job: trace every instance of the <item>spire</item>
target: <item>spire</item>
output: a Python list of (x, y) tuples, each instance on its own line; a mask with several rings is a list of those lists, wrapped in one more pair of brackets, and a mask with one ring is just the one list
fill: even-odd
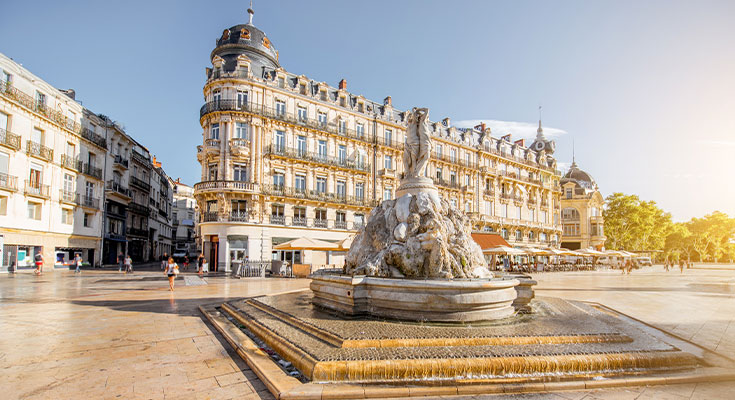
[(250, 2), (250, 6), (247, 10), (248, 15), (249, 13), (249, 18), (248, 25), (252, 25), (253, 15), (254, 15), (254, 11), (252, 7), (252, 0)]
[(543, 131), (541, 119), (541, 113), (542, 107), (543, 106), (539, 105), (539, 125), (537, 131), (537, 138), (544, 138)]
[(573, 139), (573, 161), (571, 166), (569, 167), (571, 168), (575, 168), (577, 167), (575, 159), (575, 152), (574, 137)]

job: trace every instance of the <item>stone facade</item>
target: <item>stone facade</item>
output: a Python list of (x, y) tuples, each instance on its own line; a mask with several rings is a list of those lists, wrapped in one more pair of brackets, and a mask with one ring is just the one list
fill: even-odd
[[(264, 261), (274, 257), (303, 263), (314, 262), (310, 254), (277, 252), (272, 250), (274, 244), (304, 236), (337, 242), (364, 227), (369, 211), (382, 200), (395, 198), (401, 176), (406, 124), (404, 112), (394, 108), (390, 96), (378, 103), (347, 91), (347, 83), (343, 79), (336, 87), (288, 72), (280, 65), (277, 52), (262, 31), (250, 23), (225, 29), (212, 53), (203, 91), (205, 104), (200, 111), (202, 143), (196, 151), (201, 167), (201, 181), (194, 186), (200, 218), (199, 228), (204, 255), (218, 267), (228, 269), (233, 257)], [(429, 124), (434, 144), (426, 174), (438, 188), (440, 196), (470, 216), (474, 230), (499, 232), (512, 243), (557, 247), (560, 233), (558, 175), (552, 147), (545, 141), (539, 151), (507, 136), (495, 137), (483, 126), (467, 129), (453, 127), (448, 118)]]
[(198, 252), (198, 247), (196, 241), (196, 222), (198, 219), (196, 213), (196, 202), (194, 198), (194, 191), (192, 187), (183, 183), (179, 179), (170, 181), (173, 188), (173, 217), (172, 221), (173, 227), (173, 235), (174, 251), (179, 252), (186, 252), (190, 258), (195, 256)]
[(561, 180), (562, 193), (561, 204), (561, 212), (563, 228), (562, 247), (574, 250), (579, 249), (593, 248), (598, 250), (602, 250), (606, 239), (604, 235), (604, 219), (602, 213), (604, 204), (604, 200), (594, 180), (589, 174), (581, 170), (574, 161), (570, 168)]

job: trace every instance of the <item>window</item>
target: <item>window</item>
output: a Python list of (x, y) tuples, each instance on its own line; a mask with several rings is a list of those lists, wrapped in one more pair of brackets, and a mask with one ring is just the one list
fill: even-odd
[(520, 230), (516, 230), (515, 235), (516, 240), (518, 241), (522, 241), (523, 237), (522, 231)]
[(66, 155), (71, 158), (74, 158), (76, 153), (76, 148), (75, 144), (67, 142), (66, 149)]
[(307, 88), (306, 84), (301, 83), (300, 85), (299, 83), (299, 93), (302, 95), (306, 95), (307, 93)]
[(7, 114), (0, 112), (0, 129), (5, 130), (6, 130), (9, 128), (8, 123), (9, 117)]
[(12, 83), (12, 75), (7, 72), (3, 70), (2, 73), (1, 77), (3, 82), (7, 83), (8, 85)]
[(274, 173), (273, 178), (273, 185), (280, 189), (282, 189), (284, 185), (285, 181), (283, 173)]
[(438, 159), (439, 159), (443, 156), (442, 155), (443, 148), (441, 144), (437, 144), (436, 147), (436, 154)]
[(272, 214), (270, 214), (274, 217), (283, 217), (284, 215), (284, 208), (286, 208), (282, 205), (277, 204), (273, 204), (271, 208), (272, 208)]
[(295, 224), (296, 224), (300, 223), (305, 225), (306, 221), (306, 208), (302, 207), (294, 207), (293, 211), (294, 215), (293, 216)]
[(322, 101), (326, 101), (327, 99), (327, 94), (326, 90), (322, 90), (321, 92), (320, 90), (320, 98)]
[(277, 82), (279, 88), (285, 88), (285, 78), (283, 77), (278, 77)]
[(298, 156), (302, 157), (306, 156), (307, 150), (307, 146), (306, 137), (302, 135), (298, 135), (300, 136), (297, 136), (297, 150)]
[(392, 197), (392, 187), (390, 186), (388, 186), (384, 188), (384, 200), (390, 200)]
[(339, 145), (338, 150), (338, 155), (339, 161), (342, 165), (343, 164), (346, 162), (346, 146), (344, 145)]
[(324, 140), (319, 140), (318, 143), (318, 154), (320, 158), (326, 158), (327, 156), (327, 142)]
[(346, 126), (347, 122), (346, 120), (340, 120), (339, 122), (339, 126), (338, 130), (340, 134), (345, 134), (346, 130)]
[(233, 180), (235, 181), (239, 181), (244, 182), (248, 181), (248, 170), (246, 165), (239, 164), (235, 164), (233, 170)]
[(34, 128), (31, 137), (31, 141), (34, 143), (41, 144), (41, 146), (44, 142), (43, 140), (44, 138), (44, 131), (38, 128)]
[(73, 212), (71, 209), (63, 208), (61, 210), (61, 223), (64, 224), (72, 224), (73, 220)]
[(364, 198), (364, 183), (360, 182), (355, 184), (355, 197), (359, 200), (365, 199)]
[(306, 121), (307, 119), (307, 110), (305, 107), (299, 106), (297, 109), (297, 114), (299, 121)]
[(217, 180), (218, 176), (218, 165), (216, 164), (209, 164), (208, 171), (208, 177), (210, 181)]
[(358, 138), (363, 138), (364, 136), (364, 125), (361, 123), (357, 123), (356, 126), (356, 133)]
[(241, 108), (247, 106), (248, 100), (248, 92), (239, 90), (237, 92), (237, 102), (238, 108)]
[(578, 223), (565, 224), (567, 223), (563, 224), (563, 235), (566, 236), (579, 236), (580, 228), (580, 224)]
[(235, 138), (240, 139), (244, 139), (249, 140), (249, 128), (248, 124), (241, 122), (236, 122), (235, 125)]
[(472, 186), (471, 183), (471, 176), (468, 174), (466, 174), (465, 177), (465, 182), (464, 184), (469, 187)]
[(215, 89), (213, 92), (213, 102), (215, 103), (219, 103), (221, 99), (221, 90), (219, 89)]
[(441, 167), (437, 167), (436, 172), (436, 179), (438, 180), (442, 180), (442, 169)]
[(472, 156), (470, 152), (466, 153), (466, 163), (468, 166), (472, 165)]
[(541, 212), (540, 210), (540, 222), (544, 223), (548, 223), (547, 218), (547, 212), (542, 210)]
[(571, 199), (573, 194), (573, 190), (571, 188), (567, 188), (566, 191), (566, 197), (567, 199)]
[(219, 139), (219, 123), (215, 123), (211, 125), (210, 130), (210, 139), (220, 140)]
[(535, 209), (529, 208), (528, 213), (529, 217), (528, 218), (529, 221), (534, 222), (535, 222), (536, 218), (535, 211)]
[(83, 220), (83, 226), (86, 227), (90, 228), (92, 227), (93, 215), (94, 214), (88, 213), (84, 213)]
[(316, 191), (319, 193), (326, 193), (326, 184), (327, 180), (326, 177), (317, 177), (316, 184)]
[(286, 104), (284, 101), (276, 100), (276, 114), (279, 115), (284, 115), (286, 112)]
[(299, 192), (305, 192), (306, 188), (305, 177), (306, 179), (305, 175), (301, 174), (297, 174), (296, 176), (295, 174), (294, 186), (296, 191)]
[(450, 171), (450, 180), (451, 184), (456, 184), (456, 175), (455, 171)]
[(489, 201), (490, 202), (486, 202), (486, 214), (489, 215), (493, 215), (493, 202)]
[(247, 201), (245, 200), (232, 200), (231, 203), (231, 212), (237, 216), (242, 216), (247, 214)]
[(390, 129), (386, 129), (385, 132), (385, 144), (387, 145), (391, 145), (392, 143), (392, 132)]
[(320, 126), (326, 126), (327, 124), (327, 114), (323, 112), (319, 112), (318, 115), (318, 121)]
[(506, 204), (502, 204), (501, 207), (501, 216), (504, 218), (508, 218), (508, 205)]
[(364, 112), (364, 103), (360, 102), (362, 103), (358, 103), (358, 111), (360, 112)]
[(326, 221), (327, 219), (327, 211), (324, 209), (316, 209), (315, 212), (315, 219), (321, 221)]
[[(7, 215), (7, 205), (8, 197), (6, 196), (0, 196), (0, 215)], [(1, 177), (0, 179), (1, 181)]]
[(5, 187), (10, 187), (7, 185), (11, 182), (8, 182), (9, 162), (9, 154), (0, 151), (0, 186)]
[(74, 177), (70, 174), (66, 174), (65, 172), (63, 182), (63, 189), (66, 193), (70, 193), (74, 192)]
[(568, 208), (564, 208), (562, 211), (562, 220), (569, 220), (578, 221), (580, 218), (579, 212), (574, 208), (570, 207)]
[(516, 219), (520, 220), (522, 215), (521, 208), (520, 206), (516, 206)]
[(451, 150), (450, 161), (452, 162), (456, 162), (457, 154), (457, 153), (456, 149), (452, 148)]
[(341, 198), (345, 198), (346, 196), (346, 185), (345, 181), (337, 181), (336, 184), (336, 191), (337, 197)]
[(365, 218), (363, 214), (355, 214), (354, 218), (354, 222), (355, 228), (362, 227), (364, 224), (364, 218)]
[(335, 227), (341, 229), (346, 229), (346, 213), (342, 211), (337, 211), (336, 214), (336, 221)]
[(468, 213), (472, 211), (472, 207), (471, 202), (466, 202), (465, 205), (465, 212)]
[(46, 104), (46, 95), (40, 92), (36, 91), (36, 103), (39, 108), (45, 108)]
[(505, 239), (507, 240), (509, 238), (508, 231), (506, 228), (502, 228), (501, 231), (501, 236)]
[(41, 220), (41, 215), (42, 205), (39, 203), (29, 201), (27, 205), (28, 214), (28, 218), (31, 219), (37, 220)]
[(274, 139), (274, 144), (277, 152), (283, 152), (285, 148), (285, 132), (283, 131), (278, 130), (275, 132)]
[(340, 96), (339, 101), (340, 106), (345, 107), (346, 107), (346, 98), (344, 96)]
[(365, 168), (366, 166), (366, 162), (367, 156), (362, 151), (358, 151), (356, 155), (357, 166), (360, 168)]
[(388, 155), (385, 155), (384, 158), (384, 168), (388, 170), (392, 170), (393, 168), (393, 162), (392, 156)]
[(42, 181), (42, 177), (43, 167), (40, 165), (32, 162), (31, 167), (29, 174), (29, 186), (36, 189), (40, 189)]

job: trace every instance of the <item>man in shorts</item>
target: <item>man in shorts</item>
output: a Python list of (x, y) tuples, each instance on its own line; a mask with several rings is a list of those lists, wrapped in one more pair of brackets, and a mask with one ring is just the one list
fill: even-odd
[(36, 267), (35, 273), (39, 276), (42, 272), (43, 266), (43, 257), (40, 250), (35, 254), (34, 259)]

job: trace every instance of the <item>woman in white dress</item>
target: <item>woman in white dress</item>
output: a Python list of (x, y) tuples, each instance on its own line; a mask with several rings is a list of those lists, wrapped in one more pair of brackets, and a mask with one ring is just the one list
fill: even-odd
[(178, 273), (178, 266), (174, 261), (173, 257), (169, 257), (168, 262), (165, 269), (165, 274), (167, 275), (169, 282), (170, 287), (170, 291), (174, 291), (174, 282), (175, 278)]

